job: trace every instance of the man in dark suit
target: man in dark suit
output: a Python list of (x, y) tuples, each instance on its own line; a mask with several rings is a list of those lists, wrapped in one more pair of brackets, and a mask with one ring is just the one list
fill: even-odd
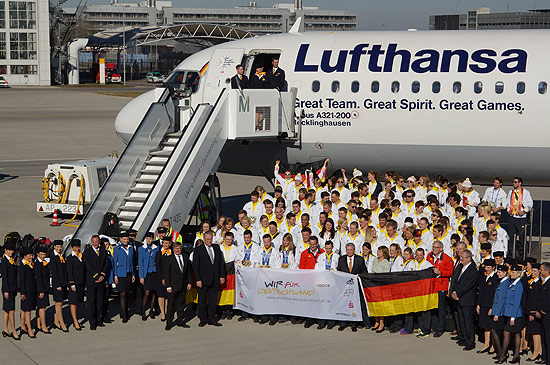
[(472, 252), (469, 250), (463, 250), (461, 257), (461, 261), (462, 267), (456, 280), (450, 287), (451, 297), (458, 302), (458, 307), (459, 323), (464, 341), (458, 341), (458, 346), (463, 346), (465, 351), (473, 350), (475, 347), (475, 329), (474, 324), (475, 316), (476, 296), (477, 282), (479, 273), (472, 258)]
[(266, 74), (263, 70), (263, 65), (259, 64), (258, 63), (255, 67), (255, 74), (251, 76), (251, 77), (248, 81), (248, 85), (247, 85), (249, 89), (263, 89), (267, 88), (268, 85), (266, 79)]
[(103, 327), (104, 325), (101, 319), (103, 300), (105, 289), (104, 281), (107, 277), (108, 259), (106, 251), (104, 246), (100, 245), (100, 238), (97, 234), (91, 237), (91, 245), (83, 252), (83, 260), (85, 264), (86, 270), (87, 302), (87, 315), (91, 330), (96, 330), (97, 326)]
[[(452, 277), (450, 279), (450, 286), (454, 285), (461, 271), (462, 267), (460, 256), (461, 254), (466, 248), (465, 244), (459, 241), (453, 248), (454, 257)], [(449, 306), (453, 319), (455, 327), (456, 335), (450, 338), (454, 341), (464, 341), (464, 339), (461, 331), (458, 313), (458, 302), (451, 297), (452, 292), (450, 290), (448, 293), (449, 302)]]
[(167, 293), (168, 291), (168, 301), (165, 330), (171, 330), (174, 318), (174, 313), (177, 313), (177, 325), (181, 327), (188, 328), (190, 327), (185, 323), (184, 318), (185, 300), (187, 291), (191, 289), (192, 271), (189, 258), (186, 254), (182, 253), (182, 244), (176, 241), (173, 245), (173, 255), (168, 256), (167, 263), (163, 268)]
[(535, 362), (538, 364), (550, 364), (550, 287), (550, 263), (545, 262), (540, 265), (540, 276), (542, 280), (542, 286), (539, 292), (536, 308), (536, 317), (542, 320), (542, 345), (543, 349), (542, 353), (543, 357), (541, 361)]
[(246, 89), (248, 86), (248, 79), (246, 75), (244, 75), (244, 69), (243, 65), (240, 64), (236, 66), (236, 70), (237, 74), (231, 78), (231, 88), (234, 89)]
[(214, 234), (210, 231), (203, 234), (204, 245), (196, 247), (193, 254), (193, 270), (198, 290), (198, 313), (200, 321), (199, 327), (203, 327), (207, 324), (215, 326), (223, 326), (215, 319), (215, 313), (217, 304), (218, 286), (224, 284), (226, 276), (225, 262), (218, 244), (212, 244)]
[(266, 73), (266, 77), (267, 87), (272, 89), (276, 89), (279, 91), (286, 91), (286, 78), (284, 70), (279, 67), (279, 58), (272, 58), (272, 67), (269, 68)]
[[(351, 274), (356, 275), (367, 272), (367, 270), (364, 259), (360, 256), (355, 253), (355, 245), (352, 243), (346, 243), (346, 255), (341, 256), (338, 261), (337, 270), (342, 272), (346, 272)], [(368, 317), (366, 308), (366, 304), (362, 295), (360, 295), (361, 301), (361, 307), (364, 325), (367, 327), (370, 327), (370, 322)], [(352, 332), (356, 332), (359, 323), (355, 321), (351, 323)], [(346, 322), (341, 322), (338, 331), (343, 331), (347, 326)], [(358, 289), (361, 290), (361, 287), (358, 282)]]

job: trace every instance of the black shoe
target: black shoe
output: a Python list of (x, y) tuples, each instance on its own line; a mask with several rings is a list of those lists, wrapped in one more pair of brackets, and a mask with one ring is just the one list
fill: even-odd
[(377, 331), (378, 329), (378, 327), (371, 327), (370, 330), (373, 331)]
[(220, 320), (222, 320), (226, 319), (227, 315), (224, 313), (222, 313), (221, 317), (220, 315)]
[(519, 364), (520, 362), (520, 357), (518, 354), (518, 356), (510, 361), (510, 364)]
[(476, 351), (476, 353), (481, 354), (490, 352), (489, 351), (490, 347), (487, 347), (487, 348), (480, 350)]
[(2, 331), (2, 336), (5, 337), (3, 338), (8, 337), (12, 338), (13, 337), (12, 334), (9, 333), (5, 331)]
[(221, 327), (222, 325), (221, 323), (217, 322), (208, 322), (209, 325), (217, 327)]
[(450, 340), (454, 341), (458, 341), (459, 340), (459, 336), (453, 336), (449, 338), (451, 339)]
[(304, 324), (304, 328), (309, 328), (313, 326), (314, 322), (312, 321), (306, 320)]
[(492, 359), (497, 360), (499, 359), (499, 355), (497, 354), (493, 357), (492, 358)]
[(103, 320), (103, 323), (109, 324), (114, 322), (109, 318), (106, 318)]
[(99, 322), (98, 325), (98, 327), (105, 327), (105, 326), (103, 322)]
[(205, 322), (200, 322), (198, 326), (198, 327), (202, 327), (206, 326), (207, 323)]
[(327, 329), (330, 330), (332, 330), (335, 326), (335, 324), (329, 324), (328, 326), (327, 324)]
[(142, 321), (146, 321), (147, 320), (147, 316), (144, 314), (142, 314), (141, 319), (142, 317)]
[(346, 327), (345, 325), (341, 325), (338, 327), (338, 331), (344, 331)]
[(530, 348), (526, 349), (520, 352), (519, 355), (527, 355), (529, 353), (530, 349), (528, 349)]
[(299, 322), (295, 319), (297, 318), (291, 318), (291, 324), (295, 325)]
[(382, 328), (375, 331), (375, 333), (383, 333), (385, 331), (385, 327), (382, 327)]
[(21, 337), (13, 337), (13, 336), (12, 334), (12, 339), (15, 341), (20, 341), (21, 339)]
[(439, 331), (435, 331), (433, 335), (433, 337), (436, 337), (437, 338), (442, 336), (443, 334), (443, 332)]
[(228, 314), (226, 318), (228, 319), (226, 320), (232, 320), (234, 316), (233, 314)]
[(496, 351), (491, 351), (487, 352), (487, 355), (492, 355), (496, 354)]
[(190, 328), (190, 326), (185, 323), (181, 322), (183, 323), (180, 323), (176, 326), (180, 327), (185, 328)]
[(499, 360), (495, 361), (495, 364), (500, 364), (507, 363), (507, 358), (506, 358)]
[(249, 318), (247, 317), (242, 317), (242, 316), (238, 318), (238, 321), (241, 322), (245, 321)]
[(353, 332), (357, 332), (357, 326), (353, 326), (351, 327), (352, 331)]
[(165, 322), (166, 321), (165, 317), (163, 320), (161, 317), (161, 322)]
[(318, 325), (317, 329), (320, 330), (324, 329), (326, 327), (326, 323), (322, 323)]
[(166, 331), (170, 331), (172, 327), (172, 325), (170, 324), (166, 324), (165, 329)]
[(260, 324), (264, 324), (268, 322), (270, 320), (266, 318), (261, 318), (263, 319), (260, 319), (258, 323)]
[(82, 327), (76, 328), (75, 326), (75, 330), (78, 331), (82, 331)]
[(547, 364), (546, 361), (541, 359), (542, 360), (539, 360), (535, 361), (535, 364), (540, 364), (545, 365)]
[(272, 326), (274, 326), (277, 322), (277, 320), (273, 319), (269, 321), (269, 325)]
[(466, 345), (463, 349), (463, 351), (470, 351), (474, 349), (475, 349), (475, 345)]
[(151, 310), (149, 312), (149, 317), (153, 320), (155, 319), (156, 315), (155, 311)]
[(393, 334), (394, 333), (400, 332), (400, 329), (394, 328), (395, 327), (390, 327), (389, 330), (389, 332)]
[(460, 346), (466, 346), (466, 344), (463, 340), (459, 340), (458, 342), (457, 340), (457, 345)]
[(97, 326), (93, 325), (91, 325), (90, 328), (90, 330), (95, 331), (97, 328)]
[(122, 321), (122, 323), (127, 323), (128, 322), (128, 318), (123, 318)]

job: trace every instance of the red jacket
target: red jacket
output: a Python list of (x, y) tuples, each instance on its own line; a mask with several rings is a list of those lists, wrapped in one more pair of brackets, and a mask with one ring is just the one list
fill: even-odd
[(428, 255), (427, 260), (436, 268), (440, 270), (441, 274), (437, 277), (436, 282), (436, 287), (437, 291), (448, 291), (449, 287), (449, 280), (452, 275), (454, 265), (453, 261), (451, 257), (442, 252), (440, 257), (442, 258), (434, 261), (434, 256), (431, 251)]
[(315, 269), (318, 257), (323, 253), (324, 253), (324, 249), (318, 249), (317, 254), (313, 254), (309, 249), (307, 250), (302, 252), (300, 259), (299, 265), (299, 269)]

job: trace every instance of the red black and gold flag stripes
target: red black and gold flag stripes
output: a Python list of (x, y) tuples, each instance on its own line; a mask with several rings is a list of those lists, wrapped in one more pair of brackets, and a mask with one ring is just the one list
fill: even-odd
[[(235, 293), (235, 271), (234, 262), (226, 263), (226, 280), (224, 284), (219, 286), (218, 293), (218, 305), (222, 306), (225, 305), (233, 305), (235, 300), (234, 301)], [(188, 291), (186, 295), (186, 302), (189, 303), (193, 302), (197, 303), (198, 299), (197, 287), (194, 283), (194, 278), (193, 283), (191, 290)]]
[(369, 316), (393, 316), (397, 315), (424, 311), (437, 308), (438, 304), (438, 294), (436, 288), (436, 276), (432, 268), (419, 271), (413, 271), (389, 273), (371, 274), (365, 274), (359, 275), (362, 281), (363, 288), (365, 295)]

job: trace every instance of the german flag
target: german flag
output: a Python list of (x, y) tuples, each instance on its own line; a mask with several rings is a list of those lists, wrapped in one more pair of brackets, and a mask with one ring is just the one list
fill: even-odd
[(431, 268), (419, 271), (413, 271), (389, 273), (369, 274), (363, 274), (359, 275), (361, 279), (366, 300), (369, 316), (393, 316), (397, 315), (430, 310), (438, 307), (438, 294), (436, 288), (436, 275)]
[[(219, 286), (218, 293), (218, 305), (222, 306), (225, 305), (233, 305), (235, 301), (235, 271), (234, 262), (226, 263), (226, 280), (224, 284)], [(191, 290), (188, 291), (186, 295), (186, 303), (192, 303), (190, 302), (198, 303), (198, 295), (197, 288), (195, 284), (193, 284)], [(195, 283), (194, 277), (192, 282)]]

